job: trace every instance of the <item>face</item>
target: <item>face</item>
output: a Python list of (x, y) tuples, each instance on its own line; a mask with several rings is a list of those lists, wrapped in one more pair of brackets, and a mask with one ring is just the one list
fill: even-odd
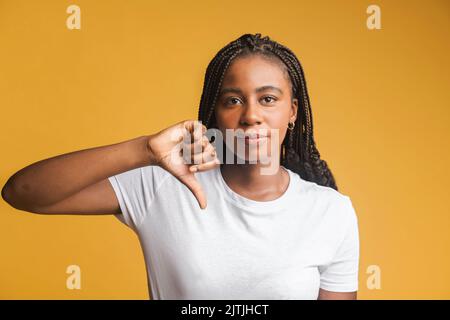
[[(276, 145), (278, 155), (287, 130), (288, 123), (295, 121), (297, 115), (298, 103), (297, 99), (292, 99), (291, 86), (288, 74), (279, 63), (272, 61), (267, 58), (256, 55), (236, 58), (226, 71), (215, 109), (215, 116), (217, 125), (225, 140), (229, 132), (234, 132), (234, 148), (226, 142), (227, 147), (240, 158), (245, 158), (245, 161), (256, 159), (256, 163), (261, 160), (261, 152), (269, 156), (274, 155), (273, 149)], [(260, 133), (260, 139), (246, 139), (245, 136), (251, 133)], [(239, 149), (239, 145), (245, 149)]]

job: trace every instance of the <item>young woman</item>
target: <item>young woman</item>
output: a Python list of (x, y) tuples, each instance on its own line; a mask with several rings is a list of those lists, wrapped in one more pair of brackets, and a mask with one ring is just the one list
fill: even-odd
[[(337, 191), (336, 183), (325, 161), (321, 159), (313, 138), (312, 114), (303, 70), (294, 53), (283, 45), (259, 34), (244, 34), (220, 50), (207, 67), (198, 120), (185, 120), (159, 132), (115, 144), (68, 153), (34, 163), (20, 170), (9, 179), (2, 191), (3, 198), (16, 209), (43, 214), (113, 214), (137, 233), (142, 247), (147, 267), (150, 298), (155, 299), (356, 299), (358, 286), (359, 240), (357, 217), (349, 197)], [(230, 138), (229, 132), (237, 132), (230, 140), (209, 141), (207, 128)], [(262, 174), (268, 163), (262, 161), (260, 150), (267, 150), (270, 160), (271, 174)], [(233, 162), (217, 151), (221, 143), (225, 152), (231, 150)], [(240, 142), (247, 148), (237, 149)]]

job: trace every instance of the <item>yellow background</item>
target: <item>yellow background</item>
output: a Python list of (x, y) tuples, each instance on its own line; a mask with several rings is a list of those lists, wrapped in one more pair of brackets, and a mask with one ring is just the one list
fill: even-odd
[[(0, 102), (1, 114), (0, 137), (1, 150), (0, 182), (2, 186), (10, 175), (32, 162), (71, 151), (118, 142), (157, 131), (186, 118), (196, 119), (206, 65), (219, 49), (242, 34), (260, 32), (291, 48), (303, 64), (311, 98), (316, 140), (322, 156), (330, 165), (341, 192), (350, 196), (359, 217), (361, 247), (359, 299), (450, 298), (449, 215), (449, 61), (450, 5), (448, 1), (153, 1), (0, 1)], [(137, 236), (112, 216), (42, 216), (15, 210), (0, 200), (0, 298), (119, 299), (148, 299), (145, 267)], [(382, 30), (369, 30), (366, 26), (366, 9), (371, 3), (381, 6)], [(66, 290), (66, 267), (72, 264), (81, 266), (81, 290)], [(71, 3), (81, 7), (81, 30), (68, 30), (66, 9)], [(366, 268), (377, 264), (381, 269), (381, 290), (368, 290)]]

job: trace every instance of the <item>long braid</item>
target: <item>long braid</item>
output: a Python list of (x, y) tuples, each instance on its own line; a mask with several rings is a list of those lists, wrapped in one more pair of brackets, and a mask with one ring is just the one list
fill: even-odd
[(207, 67), (198, 115), (198, 119), (208, 128), (217, 128), (214, 110), (226, 71), (236, 57), (259, 54), (280, 63), (289, 76), (292, 87), (292, 97), (299, 101), (299, 110), (294, 129), (288, 131), (282, 145), (282, 151), (280, 155), (280, 164), (300, 175), (303, 179), (338, 190), (335, 180), (326, 162), (320, 158), (320, 154), (316, 146), (313, 133), (313, 126), (311, 106), (303, 69), (295, 54), (288, 48), (272, 40), (268, 36), (262, 37), (260, 33), (254, 34), (245, 34), (230, 43), (219, 51), (211, 61)]

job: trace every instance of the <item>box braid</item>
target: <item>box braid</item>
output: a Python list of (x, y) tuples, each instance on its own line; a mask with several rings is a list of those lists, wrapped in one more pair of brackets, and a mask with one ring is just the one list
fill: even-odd
[(208, 128), (217, 128), (214, 110), (226, 71), (235, 58), (251, 55), (261, 55), (279, 64), (287, 74), (291, 83), (292, 93), (292, 98), (297, 98), (299, 102), (298, 116), (293, 130), (287, 130), (287, 137), (283, 140), (280, 158), (280, 164), (300, 175), (303, 179), (338, 190), (333, 176), (325, 160), (320, 159), (320, 155), (313, 137), (313, 125), (311, 108), (303, 68), (294, 53), (289, 49), (266, 36), (262, 38), (260, 33), (246, 34), (231, 42), (219, 51), (211, 61), (207, 68), (198, 114), (198, 118)]

